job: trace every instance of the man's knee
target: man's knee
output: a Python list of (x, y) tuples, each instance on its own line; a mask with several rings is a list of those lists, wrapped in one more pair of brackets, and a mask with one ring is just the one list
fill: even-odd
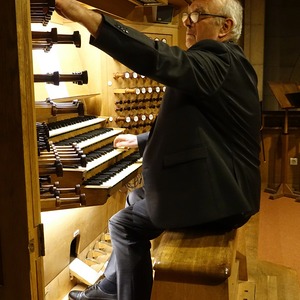
[(134, 204), (139, 201), (144, 199), (144, 188), (142, 187), (140, 188), (138, 188), (129, 193), (126, 199), (126, 207)]

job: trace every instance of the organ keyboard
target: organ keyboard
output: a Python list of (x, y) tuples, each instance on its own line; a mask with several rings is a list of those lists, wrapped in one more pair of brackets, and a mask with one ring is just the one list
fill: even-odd
[(88, 154), (88, 159), (87, 157), (88, 162), (86, 168), (87, 171), (89, 171), (95, 168), (104, 163), (108, 160), (113, 158), (121, 154), (124, 150), (122, 149), (115, 149), (112, 144), (110, 144), (108, 145), (103, 147), (92, 152)]
[(67, 188), (71, 188), (78, 184), (81, 186), (81, 191), (85, 196), (84, 200), (76, 199), (67, 199), (65, 201), (54, 198), (43, 200), (43, 207), (48, 210), (51, 205), (57, 208), (67, 208), (69, 203), (70, 207), (95, 205), (104, 204), (108, 198), (131, 180), (141, 173), (142, 163), (140, 155), (136, 149), (117, 149), (113, 147), (113, 140), (119, 134), (124, 132), (125, 128), (115, 128), (105, 127), (107, 119), (102, 117), (88, 116), (78, 116), (63, 120), (48, 123), (49, 135), (49, 142), (52, 148), (60, 150), (61, 156), (64, 155), (63, 148), (67, 152), (70, 147), (74, 147), (86, 156), (86, 165), (82, 164), (72, 165), (63, 165), (63, 170), (62, 174), (51, 174), (51, 180), (55, 182), (59, 180), (60, 186)]
[(83, 188), (85, 195), (91, 199), (96, 199), (104, 201), (132, 179), (138, 175), (141, 171), (142, 163), (142, 159), (137, 151), (127, 156), (120, 161), (108, 168), (97, 174), (93, 176), (89, 179), (83, 182)]
[[(124, 131), (124, 129), (104, 128), (99, 128), (101, 129), (97, 129), (87, 132), (89, 133), (83, 133), (72, 138), (68, 139), (67, 143), (70, 145), (71, 144), (76, 143), (79, 147), (83, 149), (103, 141), (111, 137), (114, 137)], [(61, 145), (61, 142), (57, 144)]]
[(106, 119), (104, 118), (92, 116), (85, 116), (79, 117), (81, 116), (50, 123), (48, 124), (49, 130), (49, 136), (53, 142), (58, 141), (59, 141), (66, 138), (66, 136), (62, 136), (63, 134), (72, 133), (73, 131), (73, 135), (78, 134), (80, 129), (83, 129), (82, 133), (92, 129), (96, 127), (90, 127), (94, 125), (99, 125), (105, 121)]

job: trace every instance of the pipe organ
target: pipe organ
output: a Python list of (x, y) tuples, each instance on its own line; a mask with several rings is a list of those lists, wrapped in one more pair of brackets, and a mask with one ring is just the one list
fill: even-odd
[[(102, 274), (111, 251), (107, 222), (110, 216), (124, 207), (127, 192), (142, 184), (142, 159), (136, 149), (114, 149), (113, 144), (114, 138), (121, 133), (137, 134), (149, 131), (159, 111), (160, 105), (166, 87), (127, 68), (88, 44), (89, 35), (85, 28), (62, 19), (55, 12), (55, 0), (30, 0), (32, 30), (31, 30), (33, 62), (36, 122), (41, 219), (44, 230), (45, 247), (44, 268), (45, 300), (62, 300), (77, 283), (93, 284)], [(177, 28), (173, 26), (151, 25), (149, 27), (135, 23), (130, 24), (153, 38), (172, 45), (177, 43)], [(70, 68), (83, 71), (74, 73)]]
[[(64, 300), (71, 289), (79, 283), (89, 284), (96, 280), (102, 273), (111, 251), (107, 222), (111, 215), (123, 208), (128, 191), (143, 183), (141, 176), (142, 160), (133, 150), (112, 148), (112, 143), (115, 136), (121, 132), (138, 134), (150, 129), (158, 113), (165, 87), (127, 68), (92, 46), (88, 45), (89, 35), (85, 28), (62, 19), (55, 13), (55, 0), (14, 0), (1, 3), (0, 17), (2, 46), (0, 51), (1, 71), (0, 92), (1, 104), (1, 158), (2, 174), (0, 182), (1, 193), (0, 202), (0, 298), (7, 300)], [(176, 15), (185, 9), (190, 0), (165, 0), (147, 1), (125, 0), (112, 1), (82, 0), (85, 4), (119, 17), (122, 22), (143, 32), (150, 37), (172, 45), (184, 46), (184, 30)], [(167, 25), (154, 23), (152, 7), (146, 6), (146, 2), (174, 5), (173, 22)], [(246, 11), (248, 38), (254, 33), (250, 10)], [(110, 178), (118, 164), (122, 165), (120, 178), (115, 181)], [(252, 61), (256, 52), (247, 51)], [(249, 50), (249, 42), (245, 40), (245, 49)], [(264, 19), (259, 16), (259, 22)]]

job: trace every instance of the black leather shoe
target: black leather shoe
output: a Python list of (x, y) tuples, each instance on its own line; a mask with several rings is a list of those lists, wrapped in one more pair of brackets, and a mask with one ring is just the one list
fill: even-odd
[(78, 291), (74, 290), (69, 293), (69, 299), (72, 300), (117, 300), (117, 295), (115, 294), (108, 294), (102, 291), (98, 285), (99, 284), (94, 284), (86, 289), (85, 291)]

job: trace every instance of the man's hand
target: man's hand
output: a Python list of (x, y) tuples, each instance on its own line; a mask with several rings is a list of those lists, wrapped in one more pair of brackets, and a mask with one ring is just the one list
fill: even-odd
[(117, 136), (114, 141), (114, 147), (119, 148), (136, 148), (138, 147), (137, 136), (132, 134), (121, 134)]
[(97, 33), (99, 26), (102, 22), (102, 15), (89, 9), (81, 4), (75, 0), (56, 0), (55, 8), (57, 13), (63, 17), (72, 21), (79, 23), (88, 29), (89, 32), (95, 37)]

